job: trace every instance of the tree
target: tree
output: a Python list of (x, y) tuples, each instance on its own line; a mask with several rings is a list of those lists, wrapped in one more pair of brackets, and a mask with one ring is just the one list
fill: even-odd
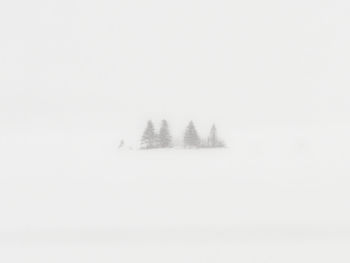
[(153, 125), (152, 121), (148, 121), (147, 126), (143, 134), (141, 141), (141, 148), (144, 149), (151, 149), (156, 147), (156, 144), (157, 136), (154, 129), (154, 125)]
[(215, 125), (213, 125), (210, 131), (209, 137), (208, 140), (208, 147), (214, 148), (217, 147), (224, 147), (224, 143), (221, 141), (219, 139), (217, 135), (217, 130)]
[(216, 147), (218, 143), (217, 132), (216, 126), (214, 124), (211, 128), (208, 140), (208, 146), (211, 147)]
[(172, 147), (172, 139), (169, 130), (168, 122), (165, 120), (163, 120), (161, 126), (159, 133), (158, 139), (158, 143), (160, 148), (168, 148)]
[(200, 147), (201, 141), (199, 136), (194, 125), (193, 121), (191, 121), (187, 127), (184, 136), (184, 146), (187, 147), (192, 148), (196, 148)]

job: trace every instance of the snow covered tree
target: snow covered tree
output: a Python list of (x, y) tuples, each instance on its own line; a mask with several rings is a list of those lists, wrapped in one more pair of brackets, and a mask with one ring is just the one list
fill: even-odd
[(217, 130), (215, 125), (213, 125), (210, 131), (209, 137), (208, 140), (208, 147), (214, 148), (217, 147), (224, 147), (224, 143), (221, 141), (219, 139), (217, 135)]
[(141, 148), (144, 149), (151, 149), (156, 147), (157, 141), (157, 136), (154, 129), (154, 125), (153, 125), (152, 121), (148, 121), (147, 126), (143, 134), (141, 141)]
[(187, 148), (199, 148), (201, 143), (200, 137), (199, 136), (194, 125), (193, 121), (191, 121), (187, 127), (184, 136), (184, 146)]
[(163, 120), (161, 126), (158, 137), (158, 143), (160, 148), (168, 148), (172, 147), (172, 139), (169, 130), (168, 122), (165, 120)]
[(211, 128), (208, 140), (208, 146), (211, 147), (216, 147), (218, 143), (217, 132), (216, 126), (214, 124)]

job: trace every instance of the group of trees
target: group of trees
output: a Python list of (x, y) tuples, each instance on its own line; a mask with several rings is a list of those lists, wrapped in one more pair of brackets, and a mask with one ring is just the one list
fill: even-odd
[[(148, 121), (147, 126), (143, 134), (141, 141), (141, 149), (169, 148), (174, 147), (173, 139), (170, 133), (168, 122), (163, 119), (159, 132), (156, 132), (154, 125), (152, 121)], [(194, 124), (192, 120), (188, 125), (185, 131), (183, 138), (183, 146), (186, 148), (214, 148), (225, 147), (224, 143), (218, 138), (217, 134), (217, 130), (214, 124), (213, 127), (212, 125), (209, 135), (207, 139), (201, 139)]]
[(147, 126), (143, 134), (141, 141), (141, 148), (143, 149), (164, 148), (168, 148), (172, 147), (172, 137), (171, 137), (168, 124), (166, 120), (163, 120), (158, 134), (157, 132), (156, 134), (154, 126), (152, 121), (148, 121)]

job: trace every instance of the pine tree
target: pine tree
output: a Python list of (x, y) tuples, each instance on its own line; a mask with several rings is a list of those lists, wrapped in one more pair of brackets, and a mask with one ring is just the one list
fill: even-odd
[(191, 121), (187, 127), (184, 136), (184, 143), (185, 147), (194, 148), (196, 148), (200, 147), (201, 141), (199, 136), (197, 132), (193, 122)]
[(217, 147), (218, 143), (217, 132), (215, 125), (214, 124), (211, 128), (208, 140), (208, 147)]
[(158, 139), (158, 143), (160, 148), (168, 148), (172, 147), (172, 139), (169, 130), (168, 122), (165, 120), (163, 120), (161, 126), (159, 133)]
[(147, 126), (143, 134), (141, 141), (141, 148), (144, 149), (151, 149), (156, 147), (156, 140), (157, 138), (152, 121), (148, 121)]
[(217, 147), (223, 147), (225, 146), (223, 142), (220, 140), (219, 139), (217, 135), (217, 130), (215, 125), (213, 125), (210, 131), (209, 137), (208, 140), (208, 147), (214, 148)]

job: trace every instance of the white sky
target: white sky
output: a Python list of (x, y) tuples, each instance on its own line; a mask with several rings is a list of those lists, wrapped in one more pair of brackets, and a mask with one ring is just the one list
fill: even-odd
[(234, 125), (253, 124), (348, 123), (350, 111), (348, 100), (350, 79), (350, 36), (349, 1), (326, 0), (322, 1), (310, 0), (282, 1), (273, 0), (223, 1), (183, 0), (173, 1), (63, 0), (57, 1), (47, 0), (19, 1), (13, 0), (0, 2), (0, 96), (0, 123), (3, 128), (94, 129), (132, 129), (149, 118), (187, 121), (191, 119), (220, 122), (230, 126)]

